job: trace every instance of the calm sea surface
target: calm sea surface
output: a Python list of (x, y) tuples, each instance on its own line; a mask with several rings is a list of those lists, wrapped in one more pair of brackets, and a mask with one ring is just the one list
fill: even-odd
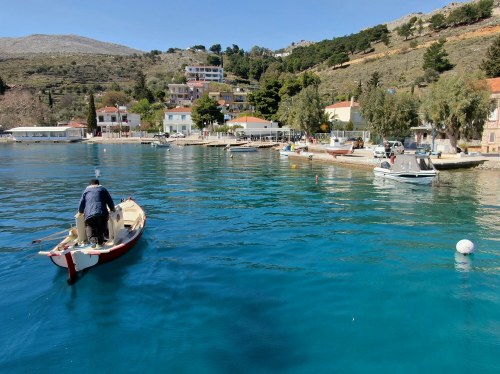
[[(500, 174), (493, 171), (467, 170), (442, 172), (437, 186), (414, 186), (374, 179), (371, 171), (289, 160), (270, 150), (230, 156), (222, 149), (174, 146), (170, 151), (142, 145), (38, 144), (0, 144), (0, 373), (362, 373), (500, 373)], [(97, 167), (101, 173), (100, 179), (115, 199), (131, 196), (145, 209), (148, 219), (142, 239), (128, 254), (115, 261), (89, 270), (73, 287), (66, 284), (67, 273), (36, 252), (51, 245), (32, 245), (30, 241), (70, 227), (82, 192)], [(476, 253), (467, 259), (456, 256), (455, 244), (465, 237), (475, 242)]]

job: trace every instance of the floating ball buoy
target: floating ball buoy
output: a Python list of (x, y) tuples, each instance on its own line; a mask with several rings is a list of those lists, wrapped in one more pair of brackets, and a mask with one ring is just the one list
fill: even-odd
[(456, 243), (456, 250), (462, 254), (466, 255), (471, 254), (474, 250), (474, 246), (473, 242), (467, 239), (463, 239)]
[(106, 153), (106, 149), (104, 148), (103, 152)]

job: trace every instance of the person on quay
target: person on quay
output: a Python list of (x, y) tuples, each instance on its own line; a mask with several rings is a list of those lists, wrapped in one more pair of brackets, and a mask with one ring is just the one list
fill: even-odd
[(80, 214), (84, 214), (86, 234), (89, 241), (93, 247), (99, 246), (104, 243), (104, 236), (107, 230), (107, 223), (109, 216), (108, 207), (110, 211), (115, 211), (113, 199), (107, 190), (100, 184), (98, 179), (91, 179), (89, 184), (83, 192), (80, 202), (78, 211)]

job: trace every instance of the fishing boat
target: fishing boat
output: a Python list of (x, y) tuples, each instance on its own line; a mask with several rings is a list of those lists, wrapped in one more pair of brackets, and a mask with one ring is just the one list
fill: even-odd
[(345, 143), (339, 139), (337, 138), (333, 138), (333, 136), (330, 140), (330, 144), (329, 145), (325, 147), (325, 151), (329, 154), (333, 156), (335, 158), (339, 155), (345, 155), (353, 153), (353, 143)]
[(78, 273), (83, 270), (115, 259), (121, 256), (130, 250), (142, 235), (146, 221), (146, 215), (142, 208), (133, 200), (130, 198), (115, 206), (115, 212), (110, 212), (110, 216), (108, 222), (108, 229), (109, 233), (108, 240), (101, 246), (94, 247), (88, 242), (85, 228), (84, 215), (79, 213), (75, 216), (76, 222), (76, 227), (72, 227), (62, 241), (49, 251), (40, 251), (39, 254), (49, 257), (54, 264), (61, 267), (67, 268), (69, 276), (68, 282), (72, 283), (77, 279)]
[(391, 158), (391, 162), (385, 161), (378, 166), (374, 168), (374, 172), (375, 176), (405, 182), (419, 184), (430, 184), (438, 177), (438, 173), (428, 155), (406, 154), (402, 154)]

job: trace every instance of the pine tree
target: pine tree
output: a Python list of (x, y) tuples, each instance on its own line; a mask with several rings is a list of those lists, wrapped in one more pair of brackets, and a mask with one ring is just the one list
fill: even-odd
[(147, 86), (146, 82), (146, 78), (143, 72), (139, 71), (137, 75), (136, 80), (135, 87), (134, 85), (133, 95), (136, 100), (147, 99), (150, 104), (154, 101), (154, 96)]
[(447, 58), (448, 54), (444, 48), (446, 40), (442, 39), (436, 43), (432, 44), (426, 51), (423, 56), (424, 60), (423, 67), (424, 71), (428, 69), (431, 69), (439, 73), (449, 70), (453, 68), (453, 66)]
[(495, 39), (493, 43), (488, 49), (486, 53), (486, 59), (481, 62), (480, 68), (486, 73), (487, 77), (491, 78), (500, 77), (500, 36)]
[(89, 133), (91, 133), (95, 135), (95, 133), (97, 129), (97, 118), (94, 97), (93, 93), (90, 93), (89, 98), (88, 112), (87, 119), (87, 125)]

